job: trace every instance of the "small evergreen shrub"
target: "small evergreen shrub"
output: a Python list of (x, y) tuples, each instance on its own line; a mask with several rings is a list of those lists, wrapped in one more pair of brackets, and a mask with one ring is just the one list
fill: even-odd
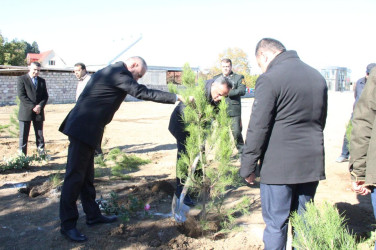
[(292, 244), (297, 249), (305, 249), (316, 250), (329, 249), (348, 250), (357, 248), (355, 238), (347, 231), (344, 216), (341, 216), (335, 206), (325, 202), (320, 205), (316, 206), (311, 202), (306, 204), (306, 210), (303, 214), (299, 215), (296, 212), (292, 214), (291, 223), (295, 233)]
[(171, 82), (170, 82), (167, 84), (168, 90), (171, 94), (172, 93), (177, 94), (177, 85)]
[(145, 213), (145, 203), (139, 200), (135, 197), (131, 195), (127, 196), (125, 201), (121, 202), (119, 197), (118, 194), (113, 191), (111, 191), (109, 201), (105, 201), (102, 196), (97, 202), (102, 210), (108, 215), (117, 215), (124, 223), (129, 221), (131, 217), (136, 217), (137, 213), (141, 212)]
[(25, 156), (24, 154), (20, 154), (13, 157), (8, 158), (4, 158), (5, 163), (1, 163), (0, 166), (0, 171), (10, 170), (15, 169), (21, 169), (29, 167), (33, 162), (38, 162), (47, 161), (49, 160), (48, 156), (44, 155), (38, 156), (35, 153), (31, 156)]
[[(149, 163), (152, 161), (143, 159), (134, 155), (128, 155), (120, 150), (119, 148), (113, 148), (106, 156), (100, 155), (94, 158), (95, 168), (95, 177), (99, 177), (103, 176), (107, 174), (111, 175), (113, 177), (117, 177), (124, 180), (132, 179), (130, 175), (124, 174), (124, 172), (138, 170), (140, 165), (144, 165)], [(109, 167), (111, 169), (108, 171), (106, 171), (105, 167)]]

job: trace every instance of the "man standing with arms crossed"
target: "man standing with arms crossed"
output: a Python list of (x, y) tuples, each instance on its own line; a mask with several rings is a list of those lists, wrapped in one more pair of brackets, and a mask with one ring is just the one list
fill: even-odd
[(261, 165), (260, 182), (261, 201), (263, 218), (266, 224), (263, 238), (265, 249), (286, 249), (288, 222), (291, 212), (296, 211), (303, 213), (306, 203), (313, 200), (319, 181), (325, 179), (324, 156), (324, 144), (323, 131), (325, 126), (327, 113), (327, 85), (325, 80), (319, 72), (301, 61), (295, 51), (287, 51), (282, 43), (274, 39), (264, 38), (256, 46), (256, 59), (263, 73), (256, 82), (255, 98), (248, 128), (246, 141), (241, 159), (240, 175), (250, 184), (254, 183), (256, 167), (258, 163)]
[(232, 120), (232, 132), (239, 155), (241, 155), (244, 145), (244, 141), (242, 135), (241, 109), (241, 96), (244, 96), (246, 92), (246, 87), (243, 83), (244, 79), (244, 75), (235, 74), (232, 70), (232, 62), (229, 58), (225, 58), (221, 60), (221, 64), (222, 74), (217, 75), (212, 78), (215, 79), (221, 76), (226, 77), (233, 86), (226, 99), (228, 106), (228, 114)]

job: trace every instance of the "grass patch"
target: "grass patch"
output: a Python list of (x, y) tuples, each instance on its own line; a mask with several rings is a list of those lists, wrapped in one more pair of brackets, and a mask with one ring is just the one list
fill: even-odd
[(132, 177), (126, 172), (138, 170), (139, 166), (147, 164), (151, 162), (150, 160), (146, 160), (141, 158), (134, 155), (128, 155), (120, 150), (119, 147), (111, 150), (106, 156), (100, 155), (94, 158), (95, 167), (95, 177), (102, 177), (108, 174), (112, 178), (119, 178), (123, 180), (130, 180)]
[(53, 188), (55, 188), (62, 185), (63, 183), (63, 179), (61, 178), (61, 174), (59, 173), (57, 173), (51, 176), (50, 177), (49, 179), (51, 183)]

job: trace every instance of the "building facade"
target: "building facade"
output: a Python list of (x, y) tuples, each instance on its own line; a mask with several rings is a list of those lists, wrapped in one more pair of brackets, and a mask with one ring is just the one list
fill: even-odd
[(351, 82), (350, 80), (351, 70), (345, 67), (341, 67), (331, 66), (321, 69), (321, 73), (325, 79), (327, 83), (329, 92), (330, 91), (349, 91), (350, 89)]

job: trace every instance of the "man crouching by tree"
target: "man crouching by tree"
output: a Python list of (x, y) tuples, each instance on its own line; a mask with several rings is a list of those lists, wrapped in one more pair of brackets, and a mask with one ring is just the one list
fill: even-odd
[(174, 104), (177, 100), (182, 100), (181, 96), (170, 93), (157, 90), (149, 89), (145, 86), (136, 82), (145, 75), (147, 68), (146, 62), (140, 57), (132, 57), (123, 62), (118, 62), (101, 69), (92, 76), (79, 98), (75, 106), (66, 117), (59, 129), (62, 133), (68, 135), (70, 141), (64, 182), (61, 193), (60, 206), (61, 233), (69, 239), (73, 241), (80, 242), (86, 241), (87, 237), (79, 232), (76, 228), (76, 225), (79, 215), (76, 202), (80, 195), (83, 208), (86, 215), (86, 224), (90, 226), (103, 223), (111, 223), (117, 220), (116, 216), (108, 217), (101, 214), (98, 204), (95, 202), (96, 192), (94, 185), (94, 159), (95, 149), (103, 136), (104, 128), (112, 119), (115, 113), (119, 108), (128, 94), (142, 100), (147, 100), (156, 102)]
[[(168, 128), (172, 135), (176, 138), (177, 142), (177, 162), (178, 162), (182, 154), (186, 153), (186, 149), (185, 144), (189, 134), (185, 129), (185, 125), (183, 119), (185, 104), (180, 102), (176, 107), (172, 113), (170, 119), (169, 128)], [(231, 89), (232, 89), (232, 85), (228, 79), (224, 77), (219, 77), (214, 80), (212, 79), (207, 81), (205, 85), (205, 91), (207, 100), (212, 106), (217, 106), (222, 98), (227, 96)], [(182, 192), (184, 186), (182, 183), (180, 178), (176, 177), (177, 185), (176, 191), (175, 193), (178, 198)], [(194, 203), (189, 195), (187, 194), (184, 199), (184, 204), (188, 206), (194, 206)]]
[(256, 45), (256, 60), (263, 73), (257, 80), (256, 85), (255, 98), (247, 132), (246, 143), (242, 153), (240, 174), (248, 183), (253, 184), (255, 177), (256, 164), (261, 161), (260, 185), (262, 212), (266, 226), (263, 237), (265, 249), (286, 249), (288, 223), (291, 212), (296, 211), (300, 214), (305, 210), (306, 203), (313, 200), (319, 181), (325, 179), (324, 156), (324, 144), (323, 131), (325, 126), (327, 113), (327, 85), (325, 80), (319, 72), (301, 61), (295, 51), (286, 51), (285, 46), (275, 39), (265, 38)]

